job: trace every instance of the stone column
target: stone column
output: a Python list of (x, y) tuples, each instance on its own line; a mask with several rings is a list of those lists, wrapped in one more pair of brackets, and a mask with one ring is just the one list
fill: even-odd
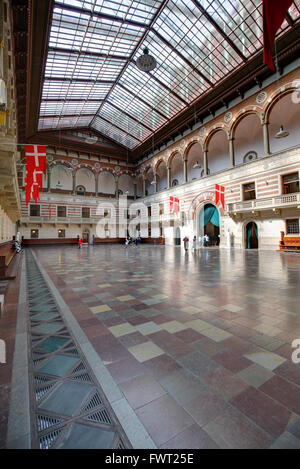
[(72, 194), (75, 195), (76, 187), (76, 173), (74, 170), (72, 173), (72, 180), (73, 178), (72, 185)]
[(147, 196), (146, 195), (146, 180), (143, 176), (143, 197)]
[(203, 150), (203, 158), (204, 172), (204, 176), (207, 176), (208, 174), (208, 152), (206, 148), (204, 149)]
[(134, 200), (136, 200), (137, 196), (137, 184), (138, 183), (134, 182)]
[(235, 165), (235, 161), (234, 146), (234, 138), (230, 137), (232, 138), (229, 138), (229, 149), (230, 161), (230, 165), (232, 169)]
[(184, 179), (184, 183), (186, 183), (188, 179), (187, 178), (187, 158), (184, 158), (183, 163)]
[(50, 192), (51, 186), (51, 169), (49, 166), (47, 169), (47, 192)]
[(269, 136), (269, 132), (268, 127), (269, 123), (268, 122), (264, 122), (262, 125), (263, 129), (263, 133), (264, 149), (265, 156), (266, 156), (270, 155), (270, 151)]
[(167, 188), (169, 189), (171, 186), (171, 170), (169, 166), (167, 168)]
[(98, 197), (98, 185), (99, 173), (97, 173), (93, 176), (95, 176), (95, 197)]
[(119, 190), (118, 181), (118, 177), (115, 177), (115, 197), (118, 198), (119, 198)]
[(154, 193), (157, 193), (157, 175), (158, 174), (154, 173), (154, 180), (153, 178), (154, 186)]

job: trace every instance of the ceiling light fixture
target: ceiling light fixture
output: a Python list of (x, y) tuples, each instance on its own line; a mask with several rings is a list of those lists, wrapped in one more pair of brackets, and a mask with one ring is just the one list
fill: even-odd
[(87, 136), (85, 139), (85, 143), (92, 144), (94, 144), (98, 142), (98, 137), (94, 136)]
[(157, 65), (156, 59), (153, 56), (149, 55), (149, 50), (146, 46), (143, 51), (145, 53), (139, 57), (136, 61), (136, 64), (138, 68), (142, 71), (149, 72), (155, 69)]
[(193, 169), (200, 169), (202, 167), (200, 163), (197, 161), (196, 162), (193, 166)]
[(283, 138), (289, 136), (289, 132), (288, 131), (284, 131), (283, 128), (283, 126), (280, 126), (280, 130), (275, 134), (275, 138), (280, 139), (278, 138)]

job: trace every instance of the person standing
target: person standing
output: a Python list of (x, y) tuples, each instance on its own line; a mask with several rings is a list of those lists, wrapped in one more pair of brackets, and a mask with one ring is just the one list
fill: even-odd
[(188, 247), (189, 239), (186, 235), (183, 240), (184, 244), (184, 248), (186, 252), (188, 251)]
[(78, 239), (78, 249), (81, 249), (82, 245), (82, 241), (80, 237)]
[(197, 247), (197, 240), (196, 236), (194, 236), (193, 241), (193, 250), (196, 251)]

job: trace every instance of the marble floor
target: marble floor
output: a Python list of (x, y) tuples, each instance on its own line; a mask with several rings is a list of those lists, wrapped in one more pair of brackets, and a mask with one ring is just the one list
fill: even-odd
[(196, 252), (184, 253), (181, 248), (143, 245), (125, 249), (122, 245), (84, 246), (80, 251), (76, 246), (42, 247), (31, 249), (39, 263), (45, 270), (102, 363), (155, 446), (161, 448), (300, 448), (300, 365), (292, 362), (292, 341), (300, 338), (300, 255), (263, 251), (230, 251), (206, 248)]

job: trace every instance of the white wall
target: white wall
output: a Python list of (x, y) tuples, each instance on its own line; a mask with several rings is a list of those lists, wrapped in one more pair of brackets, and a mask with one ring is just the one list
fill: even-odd
[(208, 144), (208, 167), (210, 171), (210, 175), (230, 167), (229, 144), (225, 131), (217, 131), (212, 137)]
[(248, 152), (253, 151), (257, 153), (258, 158), (264, 156), (263, 130), (261, 124), (260, 119), (257, 115), (251, 114), (244, 117), (238, 124), (234, 136), (234, 141), (235, 163), (237, 165), (243, 163), (243, 158)]
[(172, 183), (174, 179), (177, 179), (179, 184), (181, 184), (184, 182), (183, 167), (183, 162), (182, 157), (180, 154), (176, 154), (173, 158), (171, 162), (171, 186), (172, 188)]
[(104, 171), (99, 174), (98, 187), (98, 192), (99, 192), (107, 194), (115, 194), (115, 178), (110, 172)]
[(72, 171), (67, 169), (66, 168), (65, 166), (61, 165), (57, 165), (52, 168), (51, 173), (51, 188), (56, 189), (56, 185), (57, 185), (59, 181), (61, 185), (62, 183), (62, 187), (60, 187), (60, 189), (65, 190), (72, 190)]
[(161, 191), (162, 190), (167, 189), (168, 185), (167, 178), (167, 168), (165, 163), (163, 162), (161, 162), (158, 167), (157, 170), (157, 191)]
[(1, 243), (12, 240), (13, 235), (15, 235), (15, 223), (10, 220), (10, 219), (4, 211), (0, 205), (0, 243)]
[(84, 186), (87, 193), (88, 192), (95, 192), (95, 178), (93, 172), (86, 168), (80, 168), (76, 173), (76, 187), (80, 185)]
[[(187, 168), (188, 182), (193, 180), (194, 179), (198, 179), (201, 177), (201, 173), (204, 167), (203, 160), (203, 155), (202, 148), (201, 144), (197, 143), (193, 144), (195, 145), (192, 145), (188, 153), (187, 158), (188, 158), (187, 163)], [(193, 166), (197, 161), (200, 165), (201, 163), (201, 168), (198, 168), (194, 169)]]
[[(280, 151), (300, 144), (300, 140), (299, 136), (300, 130), (300, 114), (299, 103), (293, 102), (293, 94), (292, 93), (285, 96), (277, 102), (271, 111), (269, 122), (270, 150), (272, 153)], [(275, 138), (275, 134), (278, 132), (281, 125), (289, 132), (289, 136), (284, 138), (278, 139)]]
[(125, 195), (126, 191), (130, 192), (127, 195), (133, 196), (134, 194), (134, 186), (133, 182), (132, 177), (126, 174), (122, 174), (119, 178), (118, 183), (119, 190), (122, 190), (124, 195)]

